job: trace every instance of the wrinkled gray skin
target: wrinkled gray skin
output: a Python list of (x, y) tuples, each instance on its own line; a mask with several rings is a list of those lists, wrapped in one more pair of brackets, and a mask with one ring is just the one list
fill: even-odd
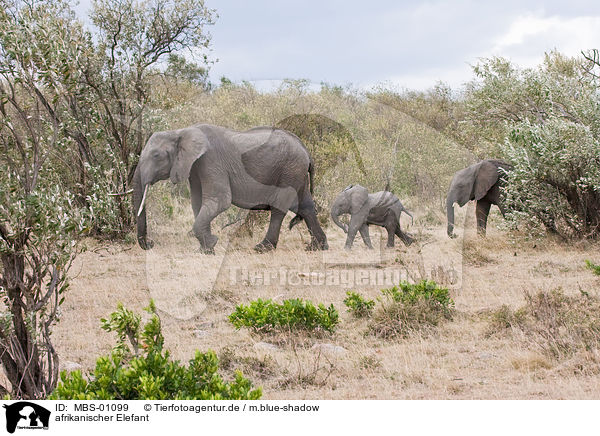
[[(331, 209), (331, 216), (334, 222), (347, 233), (345, 249), (351, 248), (357, 232), (361, 234), (363, 241), (368, 248), (373, 249), (369, 234), (368, 225), (376, 225), (386, 228), (388, 235), (387, 247), (394, 247), (394, 236), (397, 235), (406, 245), (410, 245), (414, 240), (411, 236), (401, 231), (400, 216), (403, 211), (412, 218), (412, 214), (405, 209), (399, 199), (392, 192), (385, 191), (369, 194), (367, 189), (359, 185), (350, 185), (336, 197)], [(349, 226), (340, 221), (339, 216), (345, 214), (351, 214)]]
[(500, 190), (505, 181), (506, 172), (512, 169), (511, 164), (498, 160), (483, 160), (457, 172), (451, 182), (446, 201), (448, 223), (447, 227), (448, 237), (455, 238), (454, 229), (454, 203), (458, 203), (460, 207), (464, 206), (468, 201), (473, 200), (477, 201), (476, 208), (477, 229), (479, 235), (485, 236), (488, 214), (492, 204), (498, 205), (503, 217), (505, 212), (501, 199)]
[(233, 204), (241, 208), (271, 211), (270, 223), (265, 238), (254, 248), (258, 251), (269, 251), (277, 246), (281, 224), (288, 210), (292, 210), (305, 220), (311, 235), (311, 249), (327, 249), (326, 237), (318, 222), (311, 193), (313, 170), (312, 160), (306, 148), (296, 136), (286, 131), (269, 127), (257, 127), (244, 132), (240, 132), (212, 125), (198, 125), (182, 129), (154, 133), (142, 151), (133, 182), (134, 194), (133, 199), (134, 211), (138, 216), (137, 221), (138, 243), (144, 249), (150, 249), (153, 244), (147, 237), (146, 217), (144, 193), (148, 186), (168, 178), (175, 184), (189, 179), (192, 209), (195, 217), (193, 232), (199, 241), (201, 251), (212, 254), (218, 238), (211, 233), (211, 221)]

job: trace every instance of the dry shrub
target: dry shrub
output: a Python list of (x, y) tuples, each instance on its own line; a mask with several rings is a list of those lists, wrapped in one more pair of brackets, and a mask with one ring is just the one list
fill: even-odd
[(225, 347), (219, 354), (219, 359), (222, 369), (229, 371), (233, 374), (237, 371), (241, 371), (243, 374), (262, 379), (267, 379), (275, 377), (279, 373), (279, 368), (274, 358), (267, 354), (260, 356), (251, 355), (247, 356), (242, 356), (238, 354), (230, 347)]
[(489, 330), (490, 335), (496, 332), (512, 328), (520, 328), (524, 323), (526, 319), (526, 311), (522, 308), (518, 310), (514, 311), (507, 305), (502, 305), (499, 309), (491, 313), (490, 320)]
[[(491, 314), (488, 333), (493, 334), (504, 332), (508, 329), (517, 334), (526, 341), (525, 345), (531, 349), (537, 349), (548, 357), (560, 360), (571, 359), (577, 356), (587, 355), (591, 356), (597, 355), (600, 350), (600, 298), (583, 292), (575, 296), (567, 296), (560, 288), (550, 291), (541, 291), (535, 294), (525, 293), (526, 305), (515, 311), (505, 305)], [(594, 368), (587, 368), (595, 371), (600, 369), (595, 358), (588, 361)]]
[(494, 259), (490, 257), (477, 247), (476, 242), (472, 241), (465, 241), (463, 248), (463, 256), (464, 262), (470, 265), (475, 266), (485, 266), (485, 265), (497, 263)]

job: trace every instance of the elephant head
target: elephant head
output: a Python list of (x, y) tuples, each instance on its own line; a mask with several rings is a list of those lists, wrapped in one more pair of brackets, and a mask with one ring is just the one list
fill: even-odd
[(331, 208), (331, 216), (334, 223), (340, 227), (346, 234), (348, 231), (348, 226), (344, 223), (340, 221), (339, 216), (345, 214), (356, 214), (365, 205), (368, 200), (368, 190), (360, 185), (348, 185), (336, 198)]
[(453, 233), (454, 227), (454, 203), (457, 203), (461, 207), (471, 200), (479, 201), (485, 197), (490, 204), (498, 204), (500, 200), (500, 196), (499, 183), (502, 179), (503, 171), (511, 168), (510, 165), (498, 160), (483, 160), (457, 172), (452, 179), (448, 193), (446, 203), (448, 224), (447, 225), (447, 233), (449, 237), (453, 238), (457, 236)]
[(148, 187), (158, 181), (170, 178), (173, 183), (178, 183), (188, 178), (193, 163), (204, 154), (207, 148), (208, 142), (203, 132), (199, 129), (192, 127), (184, 129), (154, 133), (150, 138), (143, 149), (133, 177), (133, 205), (137, 220), (137, 237), (140, 248), (149, 249), (153, 247), (153, 242), (147, 239), (147, 229), (145, 203)]

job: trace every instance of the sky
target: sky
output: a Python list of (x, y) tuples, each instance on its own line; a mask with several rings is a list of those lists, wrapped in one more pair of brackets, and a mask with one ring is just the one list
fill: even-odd
[[(600, 2), (592, 0), (548, 1), (535, 0), (474, 1), (466, 0), (442, 1), (372, 1), (305, 0), (301, 1), (269, 0), (238, 1), (230, 0), (206, 0), (206, 5), (217, 10), (219, 17), (209, 31), (212, 36), (212, 49), (209, 56), (215, 62), (211, 69), (210, 78), (217, 83), (222, 75), (236, 82), (247, 80), (262, 89), (274, 88), (283, 79), (306, 79), (315, 84), (325, 83), (367, 89), (382, 84), (398, 88), (426, 89), (441, 81), (455, 88), (473, 78), (471, 65), (476, 64), (480, 58), (503, 56), (524, 67), (537, 66), (543, 59), (544, 53), (555, 49), (567, 55), (577, 55), (583, 50), (600, 47)], [(83, 0), (80, 9), (85, 10), (91, 0)]]

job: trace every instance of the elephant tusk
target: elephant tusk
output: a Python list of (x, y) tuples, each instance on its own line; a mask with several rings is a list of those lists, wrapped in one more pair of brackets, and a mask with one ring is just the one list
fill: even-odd
[(124, 196), (132, 193), (133, 191), (134, 193), (134, 189), (133, 188), (125, 192), (113, 193), (109, 193), (106, 195), (111, 196)]
[(141, 202), (137, 215), (139, 217), (141, 214), (144, 207), (146, 197), (149, 185), (150, 184), (146, 184)]

